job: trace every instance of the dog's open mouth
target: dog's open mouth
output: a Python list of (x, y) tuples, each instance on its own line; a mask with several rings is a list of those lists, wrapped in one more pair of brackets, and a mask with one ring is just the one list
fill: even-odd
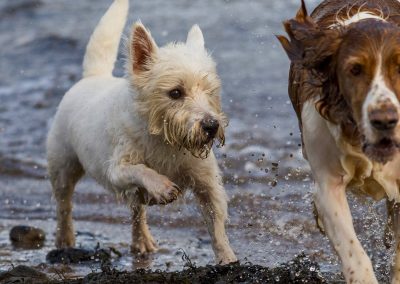
[(363, 146), (363, 150), (366, 155), (372, 160), (384, 164), (392, 160), (396, 153), (400, 148), (400, 143), (391, 138), (385, 137), (380, 140), (376, 143), (372, 144), (373, 143), (364, 142)]

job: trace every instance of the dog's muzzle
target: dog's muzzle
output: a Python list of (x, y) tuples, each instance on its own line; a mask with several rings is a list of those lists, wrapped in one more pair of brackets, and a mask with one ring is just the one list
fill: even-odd
[(369, 122), (374, 133), (375, 139), (374, 143), (366, 139), (364, 140), (363, 151), (373, 160), (382, 163), (386, 163), (392, 159), (399, 149), (400, 146), (395, 130), (398, 126), (399, 122), (399, 116), (398, 109), (392, 104), (389, 103), (382, 105), (378, 108), (371, 108), (368, 112), (368, 116)]

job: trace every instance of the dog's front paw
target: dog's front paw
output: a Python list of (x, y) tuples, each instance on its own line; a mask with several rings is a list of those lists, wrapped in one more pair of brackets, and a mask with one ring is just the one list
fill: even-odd
[(230, 248), (225, 251), (226, 252), (220, 253), (216, 256), (216, 260), (217, 264), (222, 265), (226, 265), (232, 263), (239, 261), (238, 260), (233, 251)]
[(133, 239), (133, 242), (131, 246), (131, 251), (133, 254), (137, 254), (144, 255), (149, 253), (156, 252), (158, 249), (157, 245), (153, 238), (150, 234), (145, 234)]
[(144, 200), (145, 204), (150, 205), (155, 205), (159, 204), (164, 205), (170, 203), (174, 201), (178, 198), (181, 193), (180, 188), (176, 184), (172, 182), (165, 176), (159, 175), (153, 179), (149, 179), (145, 185)]

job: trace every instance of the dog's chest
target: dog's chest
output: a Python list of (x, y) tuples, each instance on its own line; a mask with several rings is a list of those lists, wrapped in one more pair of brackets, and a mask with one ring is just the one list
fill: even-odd
[(349, 187), (363, 192), (378, 200), (387, 197), (391, 200), (395, 200), (396, 202), (400, 202), (400, 194), (399, 190), (400, 178), (400, 153), (396, 155), (392, 161), (384, 165), (379, 163), (372, 162), (364, 156), (359, 154), (355, 155), (350, 152), (341, 159), (342, 165), (346, 172), (349, 183)]
[(172, 180), (177, 183), (181, 180), (186, 179), (188, 166), (188, 162), (190, 165), (191, 153), (183, 149), (176, 149), (168, 145), (165, 141), (159, 142), (154, 143), (154, 145), (152, 141), (146, 141), (148, 142), (143, 144), (144, 148), (143, 154), (143, 163), (154, 170), (163, 175), (167, 176)]
[(160, 174), (166, 176), (179, 185), (181, 180), (187, 181), (188, 171), (192, 155), (184, 149), (179, 149), (172, 147), (165, 141), (159, 137), (143, 134), (144, 130), (132, 133), (119, 136), (115, 142), (114, 159), (117, 161), (132, 165), (139, 164), (143, 164)]

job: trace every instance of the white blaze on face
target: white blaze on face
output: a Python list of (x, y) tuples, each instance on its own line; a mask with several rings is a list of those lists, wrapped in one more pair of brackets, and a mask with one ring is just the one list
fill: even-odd
[(375, 142), (373, 128), (370, 122), (369, 117), (369, 109), (378, 109), (380, 104), (384, 102), (388, 102), (392, 104), (398, 109), (400, 108), (399, 102), (395, 94), (387, 85), (385, 81), (383, 70), (383, 65), (381, 56), (379, 56), (376, 69), (374, 78), (371, 84), (371, 86), (362, 107), (362, 120), (364, 132), (368, 141)]

